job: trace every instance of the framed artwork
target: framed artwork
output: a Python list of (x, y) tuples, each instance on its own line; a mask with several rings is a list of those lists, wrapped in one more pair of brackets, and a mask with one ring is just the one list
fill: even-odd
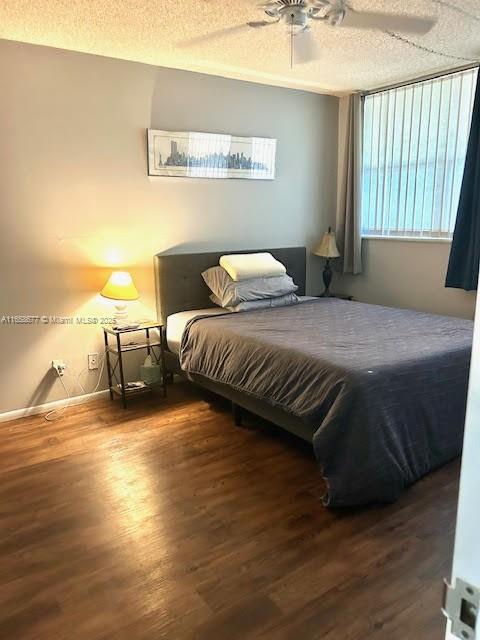
[(230, 135), (195, 132), (175, 132), (147, 129), (148, 145), (148, 175), (153, 176), (167, 176), (205, 178), (232, 178), (266, 180), (273, 180), (275, 175), (276, 139), (248, 137), (235, 137)]

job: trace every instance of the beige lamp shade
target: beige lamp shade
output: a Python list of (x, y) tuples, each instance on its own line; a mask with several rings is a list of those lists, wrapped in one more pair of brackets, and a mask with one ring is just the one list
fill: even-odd
[(314, 249), (313, 254), (321, 257), (328, 258), (336, 258), (340, 256), (338, 248), (336, 244), (335, 233), (329, 228), (328, 232), (325, 233), (322, 239), (320, 244)]
[(103, 297), (115, 300), (127, 301), (139, 299), (139, 294), (131, 277), (130, 273), (123, 271), (113, 271), (100, 293)]

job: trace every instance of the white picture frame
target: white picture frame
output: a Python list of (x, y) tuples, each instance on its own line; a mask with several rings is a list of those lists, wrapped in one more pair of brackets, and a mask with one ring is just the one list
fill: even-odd
[(186, 177), (201, 178), (275, 180), (276, 139), (255, 137), (238, 137), (225, 134), (194, 132), (176, 132), (152, 129), (147, 129), (148, 157), (148, 176)]

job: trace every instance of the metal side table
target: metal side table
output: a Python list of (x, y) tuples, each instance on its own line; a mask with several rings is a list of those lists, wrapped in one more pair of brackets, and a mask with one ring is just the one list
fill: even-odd
[[(133, 328), (123, 329), (115, 329), (106, 325), (102, 327), (104, 333), (105, 353), (110, 397), (113, 401), (114, 395), (120, 395), (124, 409), (127, 407), (127, 398), (134, 395), (151, 391), (155, 388), (161, 387), (163, 391), (163, 396), (166, 397), (166, 374), (162, 336), (163, 325), (155, 322), (144, 322)], [(128, 388), (125, 378), (123, 358), (125, 353), (144, 349), (161, 368), (161, 381), (146, 385), (137, 388), (135, 387)], [(144, 331), (141, 341), (134, 340), (130, 342), (122, 341), (121, 336), (129, 336)], [(158, 336), (151, 337), (151, 330), (158, 331)], [(109, 336), (113, 336), (114, 340), (109, 340)]]

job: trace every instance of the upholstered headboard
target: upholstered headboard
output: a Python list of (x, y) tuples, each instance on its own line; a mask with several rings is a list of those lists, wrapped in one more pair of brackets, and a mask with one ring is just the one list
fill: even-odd
[(298, 294), (304, 296), (306, 281), (306, 247), (295, 247), (293, 248), (219, 251), (206, 253), (182, 254), (158, 254), (154, 256), (154, 265), (156, 288), (156, 299), (158, 320), (164, 324), (169, 315), (186, 310), (206, 308), (214, 306), (209, 299), (210, 291), (204, 282), (201, 273), (210, 267), (217, 265), (221, 256), (230, 253), (252, 253), (262, 251), (267, 251), (286, 266), (287, 272), (299, 287)]

